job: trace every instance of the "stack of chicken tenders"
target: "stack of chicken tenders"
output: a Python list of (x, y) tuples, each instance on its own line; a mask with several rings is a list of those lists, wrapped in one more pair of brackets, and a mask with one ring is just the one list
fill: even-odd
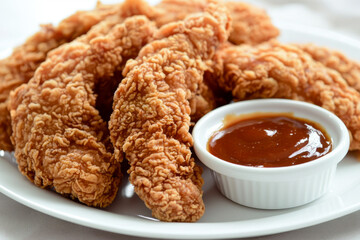
[(128, 161), (129, 180), (138, 196), (152, 212), (153, 216), (163, 221), (194, 222), (201, 218), (205, 210), (203, 199), (201, 169), (196, 163), (192, 152), (193, 140), (189, 130), (195, 122), (209, 111), (232, 100), (236, 101), (259, 98), (285, 98), (309, 102), (330, 110), (343, 120), (349, 130), (351, 138), (350, 150), (360, 150), (360, 65), (336, 51), (311, 44), (282, 44), (276, 39), (279, 33), (264, 10), (241, 2), (224, 2), (213, 0), (164, 0), (154, 7), (141, 0), (126, 0), (121, 3), (113, 5), (98, 4), (94, 10), (78, 12), (60, 22), (57, 26), (45, 25), (22, 45), (14, 49), (12, 55), (0, 61), (0, 149), (14, 152), (20, 172), (36, 185), (42, 188), (52, 189), (62, 195), (93, 207), (106, 207), (114, 201), (122, 201), (116, 197), (122, 176), (120, 165), (124, 160)]

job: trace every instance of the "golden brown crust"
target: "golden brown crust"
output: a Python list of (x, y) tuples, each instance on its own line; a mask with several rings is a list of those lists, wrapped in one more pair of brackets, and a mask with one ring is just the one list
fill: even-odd
[(154, 41), (144, 47), (135, 60), (129, 60), (124, 70), (125, 77), (116, 92), (114, 98), (114, 110), (109, 123), (111, 138), (116, 154), (124, 152), (130, 164), (130, 182), (135, 186), (135, 191), (150, 209), (155, 217), (164, 221), (196, 221), (203, 215), (204, 211), (201, 186), (203, 182), (199, 167), (195, 165), (190, 148), (193, 144), (193, 140), (189, 132), (191, 111), (189, 101), (195, 97), (207, 66), (206, 61), (212, 59), (218, 45), (226, 40), (230, 29), (230, 17), (224, 7), (219, 4), (208, 3), (207, 12), (187, 18), (183, 21), (169, 24), (161, 28), (154, 37), (161, 40)]
[(38, 67), (33, 77), (27, 84), (23, 84), (11, 93), (9, 106), (11, 112), (13, 133), (12, 138), (15, 148), (15, 155), (20, 171), (38, 186), (43, 187), (53, 187), (55, 191), (80, 201), (88, 205), (102, 207), (109, 205), (115, 198), (120, 180), (119, 163), (114, 159), (107, 126), (95, 108), (96, 96), (93, 91), (97, 82), (111, 77), (118, 68), (122, 66), (124, 60), (136, 56), (141, 47), (149, 41), (155, 29), (153, 25), (143, 16), (129, 18), (122, 24), (113, 25), (113, 21), (105, 21), (85, 35), (52, 51), (45, 62)]
[(350, 87), (337, 71), (326, 67), (322, 64), (313, 60), (309, 55), (297, 47), (273, 42), (274, 43), (260, 45), (256, 47), (247, 46), (235, 47), (237, 46), (230, 47), (218, 53), (218, 62), (217, 66), (219, 79), (219, 84), (226, 90), (231, 92), (236, 100), (240, 100), (258, 98), (286, 98), (310, 102), (320, 106), (336, 114), (339, 118), (343, 120), (350, 132), (351, 138), (351, 150), (360, 149), (360, 109), (359, 105), (360, 95), (354, 88)]
[(238, 2), (226, 2), (226, 6), (229, 10), (233, 19), (232, 31), (229, 37), (229, 42), (237, 45), (240, 44), (248, 44), (255, 45), (276, 38), (279, 34), (278, 28), (274, 26), (270, 18), (264, 10), (251, 5), (246, 3)]
[[(277, 37), (279, 34), (278, 28), (273, 25), (271, 19), (263, 9), (254, 6), (250, 4), (239, 2), (232, 2), (224, 1), (224, 2), (232, 17), (232, 29), (228, 40), (234, 44), (241, 44), (245, 43), (254, 45)], [(192, 13), (203, 12), (207, 4), (207, 0), (164, 0), (157, 4), (152, 17), (159, 27), (167, 23), (184, 19), (188, 14)]]
[[(7, 109), (7, 101), (10, 91), (31, 79), (36, 69), (46, 58), (49, 51), (84, 34), (93, 26), (108, 17), (119, 17), (124, 18), (135, 15), (145, 15), (150, 19), (155, 21), (159, 26), (175, 21), (182, 20), (190, 13), (201, 12), (206, 8), (207, 0), (188, 0), (184, 1), (174, 0), (164, 0), (155, 7), (150, 6), (142, 0), (126, 0), (121, 4), (107, 5), (98, 3), (97, 8), (91, 11), (80, 11), (65, 19), (57, 26), (47, 25), (43, 25), (41, 30), (28, 39), (24, 44), (16, 48), (11, 56), (5, 59), (0, 61), (0, 149), (11, 151), (13, 148), (10, 139), (11, 132), (9, 111)], [(235, 2), (226, 4), (232, 14), (234, 25), (230, 38), (231, 41), (237, 44), (244, 43), (251, 43), (255, 44), (262, 41), (266, 41), (277, 36), (278, 32), (277, 28), (271, 24), (271, 21), (264, 11), (253, 6), (243, 3)], [(198, 109), (193, 109), (192, 119), (196, 120), (216, 106), (215, 102), (211, 101), (213, 93), (204, 85), (198, 95)], [(100, 100), (104, 99), (104, 104), (110, 102), (109, 96), (100, 96)], [(105, 109), (102, 113), (106, 118), (109, 114), (109, 109)], [(105, 85), (110, 90), (106, 92), (112, 92), (112, 85)], [(106, 91), (99, 91), (103, 93)]]
[(41, 30), (28, 38), (24, 44), (14, 49), (12, 55), (0, 61), (0, 145), (0, 149), (11, 151), (13, 147), (10, 140), (11, 132), (10, 114), (7, 108), (7, 103), (10, 91), (24, 83), (27, 83), (33, 76), (36, 69), (46, 58), (48, 52), (67, 42), (69, 42), (88, 31), (93, 26), (103, 20), (107, 17), (119, 12), (120, 5), (112, 6), (99, 5), (95, 10), (89, 11), (80, 11), (70, 16), (62, 21), (55, 27), (49, 24), (41, 26)]
[[(240, 2), (224, 2), (232, 18), (232, 29), (228, 40), (235, 44), (241, 44), (245, 43), (254, 45), (271, 40), (279, 35), (279, 31), (272, 23), (270, 18), (263, 9), (258, 8), (252, 5)], [(205, 81), (201, 82), (195, 98), (191, 99), (190, 103), (191, 111), (191, 118), (192, 122), (195, 122), (204, 115), (218, 106), (227, 102), (229, 97), (224, 95), (224, 93), (219, 89), (212, 73), (212, 68), (210, 65), (205, 77)], [(153, 15), (150, 17), (156, 22), (159, 27), (167, 23), (183, 19), (190, 13), (194, 13), (203, 12), (207, 4), (207, 0), (162, 0), (153, 10)]]
[(360, 91), (360, 65), (359, 63), (348, 58), (340, 52), (324, 47), (319, 46), (312, 44), (297, 44), (297, 46), (307, 53), (310, 54), (313, 59), (323, 64), (329, 68), (333, 69), (339, 72), (349, 85), (354, 88), (358, 91)]

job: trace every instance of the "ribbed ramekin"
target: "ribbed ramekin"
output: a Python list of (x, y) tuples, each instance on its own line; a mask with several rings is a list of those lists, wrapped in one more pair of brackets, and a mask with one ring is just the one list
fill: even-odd
[[(336, 116), (332, 113), (322, 108), (315, 105), (299, 101), (279, 99), (263, 99), (261, 100), (255, 100), (245, 101), (229, 104), (214, 110), (206, 115), (197, 122), (193, 130), (194, 148), (197, 156), (212, 172), (217, 186), (221, 193), (231, 200), (242, 205), (255, 208), (266, 209), (279, 209), (295, 207), (309, 203), (317, 199), (326, 193), (330, 187), (336, 171), (337, 165), (344, 157), (347, 154), (349, 146), (349, 134), (347, 129), (343, 122)], [(322, 125), (330, 137), (332, 142), (332, 151), (324, 156), (312, 161), (302, 164), (285, 167), (259, 168), (239, 165), (227, 162), (216, 157), (208, 152), (207, 145), (209, 139), (213, 133), (223, 127), (223, 120), (226, 115), (231, 114), (241, 115), (256, 112), (287, 113), (292, 112), (295, 117), (304, 118)]]

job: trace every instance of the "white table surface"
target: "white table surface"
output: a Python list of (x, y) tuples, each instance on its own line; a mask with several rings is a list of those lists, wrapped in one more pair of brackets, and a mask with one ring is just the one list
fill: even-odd
[[(51, 239), (55, 240), (68, 239), (84, 239), (88, 240), (99, 239), (144, 239), (101, 231), (67, 222), (36, 211), (20, 204), (0, 193), (0, 240), (17, 239)], [(356, 0), (302, 0), (298, 1), (292, 0), (246, 0), (265, 8), (274, 20), (294, 23), (324, 28), (344, 34), (360, 41), (360, 1)], [(11, 48), (23, 42), (25, 38), (36, 31), (40, 23), (56, 23), (61, 19), (79, 9), (91, 9), (95, 4), (97, 0), (34, 0), (30, 1), (22, 0), (0, 0), (0, 52), (11, 53)], [(252, 238), (257, 239), (281, 240), (290, 239), (294, 240), (301, 239), (331, 239), (354, 240), (360, 239), (360, 211), (348, 215), (328, 222), (298, 230), (268, 236)], [(116, 0), (104, 0), (103, 3), (112, 3)]]

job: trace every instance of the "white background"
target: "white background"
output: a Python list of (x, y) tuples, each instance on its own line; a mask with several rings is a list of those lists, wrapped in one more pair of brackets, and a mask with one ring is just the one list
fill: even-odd
[[(300, 1), (284, 0), (253, 0), (252, 3), (265, 8), (275, 22), (287, 22), (318, 27), (338, 32), (356, 39), (360, 41), (360, 1), (356, 0), (304, 0)], [(37, 31), (40, 23), (51, 23), (55, 24), (65, 17), (77, 10), (93, 9), (97, 0), (0, 0), (0, 52), (3, 56), (11, 53), (11, 48), (23, 42), (28, 36)], [(138, 238), (105, 232), (73, 224), (54, 218), (33, 210), (14, 201), (0, 193), (0, 239), (4, 240), (11, 239), (52, 239), (56, 240), (65, 239), (84, 239), (88, 240), (99, 239), (142, 239)], [(252, 239), (284, 240), (289, 239), (295, 240), (302, 239), (335, 239), (350, 240), (360, 239), (360, 211), (341, 218), (322, 224), (294, 231)], [(103, 3), (114, 3), (114, 0), (104, 0)]]

